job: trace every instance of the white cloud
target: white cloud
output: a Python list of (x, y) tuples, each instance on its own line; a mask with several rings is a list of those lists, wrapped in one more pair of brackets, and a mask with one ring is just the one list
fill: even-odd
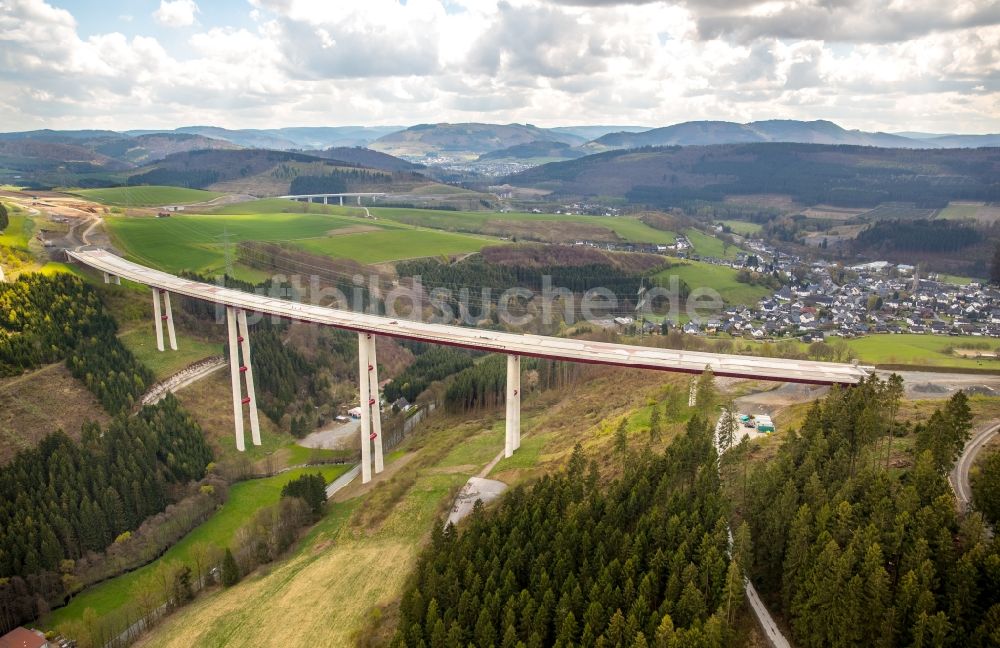
[[(7, 128), (160, 127), (209, 122), (228, 127), (482, 121), (544, 124), (601, 123), (660, 125), (696, 119), (752, 120), (770, 118), (830, 119), (852, 128), (892, 130), (1000, 131), (1000, 25), (987, 24), (992, 0), (941, 8), (941, 28), (926, 28), (933, 10), (930, 0), (893, 0), (890, 10), (910, 7), (919, 15), (892, 39), (884, 36), (848, 43), (827, 40), (830, 33), (855, 23), (843, 11), (868, 11), (869, 0), (839, 0), (826, 25), (777, 34), (777, 22), (755, 23), (748, 18), (778, 19), (793, 9), (819, 5), (813, 0), (783, 0), (779, 2), (688, 0), (622, 3), (593, 0), (360, 0), (252, 0), (250, 23), (196, 25), (197, 6), (189, 0), (161, 3), (161, 9), (185, 5), (189, 11), (170, 24), (196, 24), (194, 32), (182, 44), (154, 32), (130, 38), (115, 32), (81, 37), (73, 14), (38, 0), (0, 0), (0, 124)], [(704, 31), (706, 16), (729, 15), (725, 30)], [(757, 32), (735, 34), (742, 14)]]
[(157, 22), (163, 25), (171, 27), (185, 27), (193, 25), (196, 19), (196, 15), (199, 11), (197, 4), (192, 0), (161, 0), (159, 7), (153, 14)]

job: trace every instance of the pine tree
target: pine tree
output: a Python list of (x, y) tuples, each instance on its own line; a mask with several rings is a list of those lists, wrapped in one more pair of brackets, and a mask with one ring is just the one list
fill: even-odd
[(719, 425), (719, 447), (723, 452), (732, 447), (739, 424), (734, 402), (730, 399), (727, 403), (720, 420)]
[(702, 374), (698, 377), (695, 388), (696, 406), (704, 418), (708, 419), (715, 406), (716, 402), (717, 394), (715, 385), (714, 374), (710, 366), (706, 365), (705, 369)]
[(661, 413), (658, 404), (653, 404), (650, 418), (649, 431), (651, 443), (657, 444), (661, 441), (662, 432)]
[(236, 584), (240, 579), (240, 572), (237, 564), (231, 551), (227, 546), (222, 566), (222, 584), (226, 587), (230, 587)]
[(614, 445), (615, 451), (620, 457), (622, 464), (622, 468), (624, 471), (628, 449), (627, 422), (627, 417), (623, 417), (616, 429), (614, 440)]

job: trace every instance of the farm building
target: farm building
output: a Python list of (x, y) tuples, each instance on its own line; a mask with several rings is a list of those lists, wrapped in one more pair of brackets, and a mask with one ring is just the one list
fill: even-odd
[(18, 627), (0, 637), (0, 648), (47, 648), (51, 645), (42, 633), (21, 627)]

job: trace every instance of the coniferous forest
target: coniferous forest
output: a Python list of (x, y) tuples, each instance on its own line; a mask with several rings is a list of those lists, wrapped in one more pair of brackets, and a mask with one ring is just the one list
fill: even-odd
[(730, 621), (743, 600), (742, 579), (738, 562), (728, 559), (728, 509), (721, 492), (711, 428), (696, 416), (665, 453), (631, 456), (623, 477), (607, 485), (592, 464), (589, 470), (578, 446), (565, 472), (513, 490), (489, 513), (478, 504), (467, 527), (436, 529), (402, 600), (395, 646), (489, 647), (596, 646), (720, 646), (731, 636)]
[(879, 646), (1000, 646), (1000, 549), (995, 539), (988, 539), (979, 516), (958, 517), (953, 494), (945, 476), (969, 435), (971, 418), (965, 397), (961, 392), (915, 429), (915, 464), (900, 473), (888, 463), (883, 435), (894, 429), (891, 412), (885, 413), (885, 384), (876, 379), (850, 390), (837, 391), (811, 408), (799, 433), (788, 437), (777, 458), (750, 473), (745, 516), (753, 535), (753, 581), (775, 610), (782, 610), (791, 627), (794, 642), (805, 647), (868, 645)]
[(138, 528), (144, 519), (163, 510), (171, 499), (171, 488), (203, 477), (212, 456), (198, 425), (171, 395), (156, 405), (144, 407), (137, 417), (119, 416), (104, 429), (96, 424), (85, 424), (79, 443), (60, 432), (49, 435), (36, 448), (19, 453), (10, 464), (0, 469), (0, 620), (4, 629), (38, 616), (41, 604), (51, 607), (62, 603), (67, 595), (65, 563), (105, 549), (123, 532)]
[(14, 282), (0, 284), (0, 312), (6, 313), (5, 318), (0, 318), (0, 376), (12, 376), (40, 365), (65, 359), (72, 374), (86, 385), (97, 397), (108, 412), (114, 414), (130, 409), (153, 379), (152, 373), (123, 346), (116, 336), (117, 325), (112, 317), (107, 313), (96, 292), (79, 278), (68, 274), (49, 276), (30, 274), (21, 276)]

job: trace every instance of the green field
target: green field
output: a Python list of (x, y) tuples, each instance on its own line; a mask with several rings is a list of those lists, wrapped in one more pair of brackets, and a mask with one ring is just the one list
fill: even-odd
[(143, 579), (153, 572), (159, 563), (182, 562), (192, 564), (192, 546), (203, 542), (222, 548), (231, 544), (236, 531), (260, 509), (273, 504), (279, 500), (282, 486), (303, 474), (321, 472), (328, 483), (341, 475), (349, 469), (345, 464), (294, 469), (270, 478), (240, 482), (231, 486), (227, 501), (212, 517), (189, 533), (157, 560), (141, 568), (92, 587), (72, 599), (68, 605), (53, 612), (43, 620), (43, 627), (52, 628), (68, 621), (82, 618), (86, 608), (92, 608), (99, 617), (110, 613), (124, 606), (129, 600), (132, 588)]
[(910, 334), (874, 335), (848, 340), (847, 344), (856, 352), (860, 360), (866, 363), (881, 364), (901, 364), (993, 369), (1000, 370), (1000, 361), (993, 359), (962, 358), (947, 352), (950, 348), (958, 347), (964, 343), (988, 343), (993, 350), (1000, 349), (1000, 341), (974, 336), (953, 336)]
[(142, 363), (153, 371), (156, 380), (162, 380), (176, 373), (191, 364), (209, 357), (223, 354), (222, 344), (209, 343), (177, 330), (178, 351), (171, 351), (165, 330), (164, 339), (165, 351), (161, 352), (156, 348), (155, 330), (151, 320), (148, 326), (138, 327), (120, 335), (120, 340)]
[(413, 258), (457, 254), (477, 251), (489, 244), (496, 244), (495, 240), (454, 233), (411, 229), (395, 229), (316, 239), (303, 240), (298, 243), (308, 251), (336, 258), (347, 258), (364, 263), (376, 263)]
[(942, 273), (938, 273), (938, 280), (940, 281), (957, 285), (967, 285), (977, 280), (970, 277)]
[(673, 233), (655, 229), (635, 218), (626, 216), (614, 217), (580, 215), (482, 212), (467, 212), (397, 208), (373, 208), (371, 212), (382, 219), (388, 219), (419, 226), (435, 229), (478, 233), (503, 228), (505, 222), (517, 227), (553, 228), (562, 223), (575, 223), (609, 230), (625, 242), (671, 244), (677, 239)]
[(145, 207), (180, 204), (188, 204), (209, 201), (224, 195), (216, 192), (177, 187), (149, 185), (147, 186), (121, 187), (98, 189), (82, 189), (72, 192), (87, 199), (106, 204), (139, 207)]
[(352, 210), (337, 207), (339, 214), (301, 213), (274, 213), (179, 215), (163, 218), (108, 217), (105, 222), (117, 246), (138, 261), (175, 273), (186, 270), (208, 273), (221, 270), (225, 262), (224, 237), (227, 233), (232, 244), (244, 241), (292, 242), (316, 253), (368, 263), (410, 258), (477, 251), (493, 240), (466, 235), (415, 229), (409, 226), (384, 220), (376, 221), (344, 215)]
[(746, 221), (736, 220), (722, 220), (718, 223), (729, 227), (734, 233), (745, 236), (758, 234), (762, 229), (762, 225), (758, 223), (754, 223)]
[(327, 206), (317, 203), (310, 203), (278, 198), (268, 198), (257, 200), (230, 204), (212, 209), (206, 213), (236, 215), (255, 214), (294, 213), (331, 214), (338, 213), (352, 215), (363, 215), (363, 211), (356, 208), (352, 211), (346, 207), (342, 210), (337, 206), (331, 205)]
[(773, 292), (765, 287), (741, 283), (736, 280), (739, 271), (729, 267), (688, 260), (672, 260), (676, 265), (658, 273), (654, 277), (665, 285), (671, 275), (676, 275), (693, 290), (697, 288), (711, 288), (719, 292), (723, 300), (728, 304), (742, 304), (751, 305), (755, 304), (762, 298)]
[(979, 205), (965, 204), (960, 204), (952, 203), (938, 213), (938, 218), (963, 220), (966, 219), (975, 220), (979, 209)]
[(731, 245), (726, 247), (720, 239), (692, 228), (688, 228), (683, 232), (692, 245), (696, 255), (715, 258), (735, 258), (740, 251), (738, 247)]
[(28, 251), (28, 244), (32, 235), (34, 227), (33, 220), (24, 212), (8, 206), (9, 225), (0, 235), (0, 245), (25, 251)]

